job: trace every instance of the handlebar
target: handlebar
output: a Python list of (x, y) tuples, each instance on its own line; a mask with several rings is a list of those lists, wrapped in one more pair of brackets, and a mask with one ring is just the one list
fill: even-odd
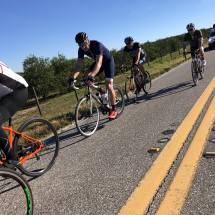
[[(75, 86), (75, 83), (78, 81), (76, 80), (75, 79), (72, 85), (72, 87), (76, 90), (80, 89), (79, 88)], [(81, 84), (86, 84), (87, 79), (86, 78), (84, 79), (79, 80), (81, 81)], [(94, 84), (98, 84), (99, 83), (95, 82), (92, 84), (92, 88), (93, 87), (97, 89), (100, 88)]]
[(186, 60), (186, 54), (191, 54), (192, 53), (199, 54), (200, 52), (199, 48), (198, 51), (193, 51), (187, 52), (183, 52), (183, 54)]

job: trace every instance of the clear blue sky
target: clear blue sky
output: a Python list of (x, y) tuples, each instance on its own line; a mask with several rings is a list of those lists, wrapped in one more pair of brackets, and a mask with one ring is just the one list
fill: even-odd
[(196, 25), (196, 29), (212, 27), (215, 21), (215, 0), (183, 0), (179, 1), (167, 0), (149, 0), (151, 1), (138, 0), (67, 0), (0, 0), (1, 9), (0, 16), (0, 25), (1, 29), (0, 38), (0, 60), (8, 66), (15, 72), (23, 72), (22, 62), (32, 53), (37, 57), (49, 57), (50, 59), (57, 56), (58, 52), (65, 55), (67, 59), (73, 58), (77, 58), (77, 54), (78, 46), (75, 42), (75, 35), (79, 32), (83, 31), (87, 33), (90, 39), (94, 39), (100, 41), (110, 50), (114, 49), (118, 50), (124, 46), (124, 38), (131, 35), (135, 41), (142, 43), (168, 37), (185, 33), (187, 24), (192, 22)]

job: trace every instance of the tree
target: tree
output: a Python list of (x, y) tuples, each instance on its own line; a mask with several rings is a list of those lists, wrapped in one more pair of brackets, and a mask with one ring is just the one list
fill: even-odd
[(46, 101), (46, 96), (51, 92), (54, 90), (54, 82), (53, 84), (54, 78), (54, 71), (50, 63), (49, 58), (45, 58), (45, 59), (39, 57), (38, 59), (35, 55), (31, 55), (25, 59), (23, 63), (23, 68), (24, 72), (23, 76), (28, 83), (30, 87), (35, 87), (36, 92), (38, 97), (39, 96), (43, 96), (43, 97)]

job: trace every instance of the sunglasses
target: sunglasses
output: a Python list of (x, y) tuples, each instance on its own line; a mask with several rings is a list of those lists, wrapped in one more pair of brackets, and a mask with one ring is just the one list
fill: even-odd
[(128, 42), (128, 43), (125, 44), (127, 45), (132, 44), (130, 43), (132, 42)]
[(81, 47), (86, 46), (88, 43), (89, 42), (85, 41), (83, 42), (77, 45), (79, 45), (79, 47)]
[(188, 31), (192, 31), (194, 29), (188, 29)]

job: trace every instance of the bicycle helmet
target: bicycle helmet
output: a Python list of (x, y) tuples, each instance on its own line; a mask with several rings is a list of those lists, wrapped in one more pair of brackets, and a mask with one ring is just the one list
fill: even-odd
[(195, 28), (195, 25), (193, 23), (189, 23), (186, 27), (187, 30)]
[(87, 39), (88, 39), (88, 35), (84, 32), (81, 32), (77, 34), (75, 38), (76, 42), (76, 43), (80, 44), (81, 43)]
[(125, 43), (133, 41), (133, 38), (129, 36), (130, 37), (126, 37), (124, 40)]

